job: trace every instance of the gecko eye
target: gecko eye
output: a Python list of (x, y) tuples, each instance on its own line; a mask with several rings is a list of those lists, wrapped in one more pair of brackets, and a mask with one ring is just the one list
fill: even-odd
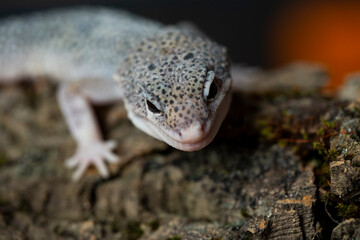
[(209, 92), (207, 97), (207, 101), (210, 102), (214, 101), (217, 95), (218, 91), (218, 85), (216, 79), (213, 81), (212, 82), (210, 86)]
[(204, 88), (204, 97), (205, 101), (209, 103), (213, 102), (216, 98), (218, 94), (219, 90), (219, 89), (221, 85), (219, 82), (218, 78), (214, 77), (212, 81), (211, 82), (209, 81), (205, 83)]
[(209, 71), (205, 80), (203, 94), (204, 100), (209, 103), (210, 103), (215, 100), (218, 94), (218, 91), (221, 86), (221, 84), (218, 78), (216, 77), (214, 72), (213, 71)]
[(161, 112), (162, 111), (153, 104), (153, 103), (148, 100), (146, 100), (146, 102), (148, 110), (154, 114), (160, 114)]

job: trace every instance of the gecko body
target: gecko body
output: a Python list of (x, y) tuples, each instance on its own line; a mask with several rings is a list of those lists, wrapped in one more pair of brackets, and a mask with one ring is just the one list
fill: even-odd
[(104, 141), (99, 130), (89, 103), (101, 104), (116, 101), (123, 101), (127, 110), (129, 119), (139, 128), (154, 137), (165, 142), (174, 147), (186, 151), (193, 151), (201, 149), (210, 143), (216, 134), (229, 108), (231, 96), (230, 92), (231, 80), (229, 73), (229, 62), (225, 48), (199, 34), (172, 26), (167, 26), (120, 11), (101, 8), (76, 8), (49, 11), (21, 17), (13, 17), (0, 21), (0, 82), (11, 82), (25, 76), (35, 77), (41, 75), (47, 75), (59, 83), (58, 96), (59, 103), (70, 130), (78, 145), (76, 153), (65, 162), (68, 167), (77, 167), (73, 179), (78, 179), (90, 164), (94, 164), (104, 178), (109, 175), (104, 161), (112, 163), (118, 162), (118, 157), (111, 151), (115, 146), (114, 141)]

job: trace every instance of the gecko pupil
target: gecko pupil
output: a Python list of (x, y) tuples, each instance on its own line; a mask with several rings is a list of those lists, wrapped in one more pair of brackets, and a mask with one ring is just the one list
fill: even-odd
[(146, 99), (146, 103), (148, 108), (152, 113), (157, 114), (161, 113), (161, 112), (154, 104), (147, 100)]
[(214, 100), (218, 92), (218, 87), (215, 81), (215, 80), (211, 83), (210, 87), (209, 92), (207, 99), (208, 102), (210, 102)]

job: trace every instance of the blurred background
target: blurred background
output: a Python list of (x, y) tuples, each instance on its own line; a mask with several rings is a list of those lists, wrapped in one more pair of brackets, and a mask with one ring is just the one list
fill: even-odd
[(360, 71), (360, 0), (345, 0), (341, 1), (331, 0), (306, 1), (264, 0), (222, 0), (218, 1), (212, 0), (121, 0), (115, 1), (107, 0), (103, 1), (97, 0), (82, 1), (78, 0), (36, 0), (30, 1), (20, 0), (0, 1), (0, 19), (10, 15), (26, 13), (57, 7), (62, 7), (78, 5), (99, 5), (124, 9), (151, 19), (154, 19), (167, 24), (174, 24), (184, 19), (193, 22), (214, 40), (228, 47), (229, 53), (233, 62), (237, 62), (252, 66), (259, 66), (265, 68), (271, 68), (278, 67), (293, 61), (309, 61), (323, 64), (328, 68), (331, 78), (328, 89), (335, 89), (343, 80), (345, 75), (351, 72)]

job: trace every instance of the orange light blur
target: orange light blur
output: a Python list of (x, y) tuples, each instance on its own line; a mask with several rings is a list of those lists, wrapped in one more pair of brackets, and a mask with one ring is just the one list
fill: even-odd
[(351, 72), (360, 71), (360, 1), (299, 1), (299, 2), (284, 6), (272, 20), (268, 35), (269, 39), (269, 43), (268, 48), (269, 52), (267, 60), (270, 66), (276, 66), (285, 64), (289, 62), (300, 60), (323, 63), (328, 69), (330, 74), (331, 80), (327, 89), (334, 90), (343, 83), (344, 76)]

